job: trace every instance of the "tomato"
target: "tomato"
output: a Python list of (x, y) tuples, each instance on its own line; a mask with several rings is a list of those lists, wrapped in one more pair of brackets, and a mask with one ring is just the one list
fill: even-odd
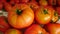
[(56, 5), (56, 0), (48, 0), (49, 4), (52, 5)]
[(52, 11), (51, 7), (40, 7), (40, 8), (36, 10), (35, 15), (35, 20), (40, 24), (45, 24), (49, 23), (52, 17)]
[(49, 33), (44, 30), (46, 29), (44, 29), (38, 25), (36, 24), (34, 24), (26, 30), (24, 34), (47, 34)]
[(31, 1), (27, 3), (30, 7), (30, 9), (31, 7), (34, 12), (38, 7), (39, 9), (38, 3), (36, 1), (32, 0)]
[(60, 34), (60, 24), (47, 24), (46, 27), (50, 34)]
[(24, 4), (16, 4), (13, 8), (12, 6), (12, 10), (8, 11), (8, 21), (10, 25), (16, 28), (21, 29), (19, 28), (24, 28), (30, 26), (33, 22), (34, 18), (34, 14), (32, 10), (28, 5)]
[(56, 7), (56, 9), (59, 15), (60, 15), (60, 7)]
[(0, 16), (0, 31), (5, 32), (8, 28), (9, 30), (9, 26), (5, 20), (5, 17), (4, 16)]
[(58, 15), (57, 11), (53, 9), (52, 14), (53, 14), (52, 18), (52, 22), (56, 22), (58, 19)]
[(7, 34), (22, 34), (21, 31), (20, 31), (16, 29), (9, 29), (4, 33)]
[(39, 0), (39, 4), (42, 6), (47, 6), (48, 4), (49, 3), (45, 0)]

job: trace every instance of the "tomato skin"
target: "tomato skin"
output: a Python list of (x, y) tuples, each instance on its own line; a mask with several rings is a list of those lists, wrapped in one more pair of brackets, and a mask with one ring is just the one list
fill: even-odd
[(60, 24), (52, 24), (50, 23), (46, 25), (47, 30), (51, 33), (49, 34), (60, 34)]
[(31, 0), (31, 1), (27, 3), (33, 11), (34, 11), (39, 8), (38, 4), (35, 0)]
[[(45, 24), (49, 23), (52, 18), (52, 9), (49, 7), (40, 7), (37, 11), (36, 9), (35, 16), (35, 20), (40, 24)], [(45, 15), (45, 9), (47, 13)]]
[[(19, 29), (24, 28), (30, 26), (33, 22), (34, 18), (34, 14), (32, 10), (28, 5), (24, 4), (16, 4), (12, 9), (11, 11), (8, 11), (8, 21), (10, 25), (14, 27)], [(22, 13), (19, 15), (18, 16), (16, 12), (17, 8), (18, 10), (22, 10)], [(18, 11), (17, 10), (17, 12), (18, 12)], [(14, 16), (13, 17), (13, 15), (14, 15)]]
[(4, 33), (7, 34), (22, 34), (21, 31), (20, 31), (16, 29), (9, 29)]
[(60, 15), (60, 7), (56, 7), (56, 9), (59, 15)]
[(40, 7), (41, 6), (47, 6), (48, 4), (49, 3), (45, 0), (39, 0)]
[(7, 12), (11, 10), (12, 8), (11, 4), (10, 4), (6, 2), (4, 3), (4, 7)]
[(46, 29), (44, 29), (37, 24), (34, 24), (28, 28), (25, 32), (24, 34), (49, 34), (44, 30)]
[(5, 17), (4, 16), (0, 16), (0, 31), (4, 32), (8, 29), (10, 28), (6, 21), (5, 22)]

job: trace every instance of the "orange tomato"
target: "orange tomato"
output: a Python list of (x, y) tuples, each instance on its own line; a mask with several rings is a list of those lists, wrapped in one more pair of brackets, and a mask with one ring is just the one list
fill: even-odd
[(4, 33), (7, 34), (22, 34), (21, 31), (20, 31), (16, 29), (9, 29)]
[(46, 27), (49, 33), (52, 34), (60, 34), (60, 24), (50, 24), (52, 23), (48, 24), (47, 23)]
[(36, 1), (32, 0), (31, 1), (27, 3), (33, 11), (34, 11), (39, 8), (38, 3)]
[(16, 28), (21, 29), (19, 28), (24, 28), (30, 26), (33, 22), (34, 18), (34, 14), (32, 10), (28, 5), (24, 4), (16, 4), (13, 8), (12, 6), (12, 10), (8, 11), (8, 21), (10, 25)]
[(37, 9), (35, 13), (35, 17), (36, 21), (40, 24), (45, 24), (49, 23), (52, 17), (52, 11), (51, 7), (47, 7), (49, 6), (45, 7), (41, 7), (38, 9)]
[(48, 32), (46, 32), (46, 30), (39, 26), (40, 25), (34, 24), (28, 28), (25, 32), (24, 34), (48, 34)]
[(58, 15), (57, 11), (53, 9), (52, 14), (53, 14), (52, 17), (52, 22), (56, 22), (58, 19)]
[(49, 3), (45, 0), (39, 0), (39, 4), (42, 6), (47, 6), (48, 4)]

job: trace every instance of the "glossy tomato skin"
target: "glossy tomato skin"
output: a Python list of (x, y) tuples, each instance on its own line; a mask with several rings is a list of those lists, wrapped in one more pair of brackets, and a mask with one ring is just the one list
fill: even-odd
[(5, 22), (5, 17), (4, 16), (0, 16), (0, 31), (4, 32), (8, 29), (10, 28), (6, 21)]
[(60, 34), (60, 24), (49, 24), (51, 23), (47, 24), (47, 27), (46, 27), (50, 34)]
[[(19, 28), (24, 28), (30, 26), (33, 22), (34, 18), (34, 14), (32, 10), (28, 5), (24, 4), (16, 4), (14, 7), (13, 6), (11, 11), (8, 11), (8, 21), (10, 25), (16, 28), (21, 29)], [(18, 11), (21, 11), (22, 13), (21, 12), (19, 16), (17, 13)]]
[(35, 16), (35, 20), (40, 24), (45, 24), (49, 23), (52, 18), (52, 11), (51, 7), (40, 7), (37, 11), (36, 9)]
[(22, 34), (22, 32), (16, 29), (9, 29), (4, 33), (7, 34)]
[(44, 29), (37, 24), (34, 24), (28, 28), (25, 32), (24, 34), (49, 34), (44, 30), (46, 29)]

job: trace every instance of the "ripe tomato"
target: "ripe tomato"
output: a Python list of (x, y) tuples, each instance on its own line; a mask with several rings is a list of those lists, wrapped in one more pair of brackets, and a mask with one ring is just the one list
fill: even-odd
[(45, 24), (49, 23), (52, 17), (52, 9), (49, 7), (41, 7), (37, 10), (36, 10), (35, 14), (35, 18), (38, 23), (41, 24)]
[(45, 0), (39, 0), (39, 4), (42, 6), (47, 6), (48, 4), (49, 3)]
[(9, 26), (5, 20), (5, 17), (1, 16), (0, 17), (0, 31), (5, 32), (9, 27)]
[(31, 1), (27, 3), (30, 7), (31, 8), (33, 9), (34, 12), (38, 7), (39, 9), (38, 3), (36, 1), (32, 0)]
[(50, 34), (60, 34), (60, 24), (47, 24), (46, 27)]
[(7, 34), (22, 34), (21, 31), (20, 31), (16, 29), (9, 29), (4, 33)]
[(4, 3), (4, 7), (7, 12), (11, 10), (12, 8), (11, 4), (10, 4), (6, 2)]
[(58, 14), (53, 8), (52, 15), (53, 13), (52, 18), (52, 22), (56, 22), (58, 19)]
[(34, 14), (32, 10), (28, 5), (24, 4), (16, 4), (13, 8), (12, 6), (12, 10), (8, 11), (8, 21), (10, 25), (14, 27), (19, 29), (20, 28), (24, 28), (30, 26), (33, 22), (34, 18)]
[(46, 29), (44, 29), (38, 25), (36, 24), (34, 24), (26, 30), (24, 34), (49, 34), (44, 30)]
[(60, 15), (60, 7), (56, 7), (56, 9), (59, 15)]

